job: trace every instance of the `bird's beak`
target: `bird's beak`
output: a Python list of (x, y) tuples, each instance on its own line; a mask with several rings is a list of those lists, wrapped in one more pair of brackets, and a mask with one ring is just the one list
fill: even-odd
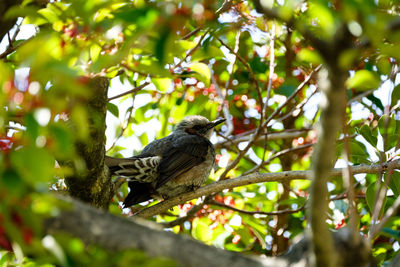
[(211, 135), (212, 131), (213, 128), (218, 125), (225, 121), (225, 119), (218, 119), (213, 121), (212, 121), (205, 126), (207, 127), (205, 127), (201, 130), (201, 134), (205, 135), (209, 137)]
[(210, 126), (212, 127), (210, 128), (213, 128), (218, 125), (226, 121), (226, 119), (218, 119), (213, 121), (212, 121)]

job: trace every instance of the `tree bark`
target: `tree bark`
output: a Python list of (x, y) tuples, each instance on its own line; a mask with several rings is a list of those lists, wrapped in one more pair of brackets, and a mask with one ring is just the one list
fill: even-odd
[(66, 200), (71, 203), (71, 209), (62, 211), (55, 217), (48, 219), (45, 223), (45, 229), (50, 234), (61, 232), (67, 233), (80, 238), (87, 244), (95, 244), (111, 251), (117, 251), (131, 249), (138, 249), (147, 252), (149, 256), (158, 257), (165, 257), (173, 259), (179, 263), (179, 266), (191, 267), (212, 266), (224, 266), (237, 267), (250, 266), (254, 267), (261, 266), (282, 267), (287, 265), (283, 259), (263, 259), (259, 257), (251, 256), (247, 256), (240, 253), (223, 250), (215, 247), (209, 246), (183, 235), (177, 235), (163, 230), (153, 223), (136, 218), (132, 219), (123, 218), (92, 207), (76, 200)]
[(85, 161), (86, 167), (86, 171), (82, 173), (76, 170), (74, 175), (66, 178), (66, 182), (70, 195), (85, 202), (89, 203), (94, 206), (104, 209), (108, 209), (109, 204), (115, 192), (115, 188), (110, 176), (107, 168), (104, 164), (105, 150), (105, 122), (107, 102), (107, 93), (109, 82), (107, 78), (101, 77), (97, 77), (92, 79), (89, 85), (92, 90), (92, 96), (86, 103), (89, 120), (90, 137), (84, 142), (80, 142), (76, 144), (76, 149), (79, 156)]

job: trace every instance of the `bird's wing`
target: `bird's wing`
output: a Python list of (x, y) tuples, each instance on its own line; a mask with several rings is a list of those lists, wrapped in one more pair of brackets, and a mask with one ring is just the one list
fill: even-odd
[(143, 183), (151, 183), (155, 179), (158, 165), (160, 161), (160, 157), (158, 156), (142, 155), (144, 156), (137, 156), (130, 158), (115, 158), (106, 156), (105, 163), (109, 168), (112, 174), (115, 175), (123, 176), (132, 180), (137, 181)]
[(167, 182), (190, 170), (192, 168), (200, 164), (205, 161), (208, 152), (212, 145), (208, 139), (199, 136), (192, 135), (188, 136), (185, 136), (178, 138), (174, 141), (172, 146), (168, 150), (163, 153), (158, 169), (159, 176), (157, 179), (156, 189), (163, 185)]

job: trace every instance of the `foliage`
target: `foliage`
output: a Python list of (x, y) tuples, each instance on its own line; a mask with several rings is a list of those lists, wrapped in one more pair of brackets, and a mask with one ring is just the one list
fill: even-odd
[[(381, 1), (262, 1), (279, 14), (276, 20), (264, 17), (256, 11), (253, 3), (245, 1), (189, 1), (67, 0), (50, 2), (43, 8), (34, 1), (26, 1), (9, 9), (4, 19), (20, 18), (8, 36), (3, 36), (0, 66), (0, 151), (0, 247), (6, 251), (15, 251), (16, 259), (8, 252), (0, 252), (0, 263), (12, 265), (17, 259), (28, 262), (70, 265), (103, 262), (122, 266), (128, 261), (147, 266), (157, 266), (157, 259), (147, 259), (138, 252), (122, 252), (118, 258), (99, 248), (89, 247), (83, 251), (81, 240), (70, 237), (55, 237), (53, 246), (46, 246), (42, 222), (43, 218), (56, 215), (63, 207), (53, 196), (52, 191), (66, 191), (64, 180), (74, 169), (85, 170), (85, 163), (77, 154), (75, 144), (89, 140), (90, 111), (84, 103), (93, 96), (89, 84), (90, 78), (104, 76), (112, 79), (110, 93), (123, 94), (122, 88), (135, 88), (146, 83), (150, 84), (110, 101), (108, 105), (108, 154), (114, 156), (128, 156), (155, 138), (161, 138), (170, 133), (173, 125), (187, 115), (199, 114), (211, 119), (224, 116), (228, 120), (212, 139), (217, 148), (216, 170), (209, 176), (208, 184), (222, 178), (233, 178), (253, 172), (273, 172), (310, 169), (313, 144), (317, 137), (313, 129), (319, 118), (318, 104), (321, 100), (317, 80), (318, 65), (325, 61), (306, 36), (310, 33), (328, 43), (341, 26), (350, 32), (352, 47), (342, 48), (338, 67), (349, 72), (346, 115), (347, 134), (338, 135), (337, 164), (342, 164), (348, 156), (350, 165), (381, 163), (397, 159), (400, 138), (398, 67), (400, 43), (399, 20), (399, 7), (389, 0)], [(183, 223), (172, 227), (173, 233), (190, 235), (204, 243), (231, 250), (256, 254), (277, 255), (286, 251), (293, 238), (304, 232), (307, 222), (304, 206), (308, 199), (309, 180), (294, 180), (282, 182), (268, 182), (239, 187), (216, 194), (192, 217)], [(388, 210), (400, 194), (400, 172), (354, 175), (359, 230), (364, 236), (369, 233), (378, 191), (388, 186), (379, 215)], [(349, 215), (346, 185), (341, 177), (333, 177), (328, 184), (330, 198), (328, 223), (333, 230), (348, 225)], [(399, 248), (399, 232), (400, 216), (392, 217), (372, 243), (373, 255), (379, 263), (391, 261)], [(143, 208), (141, 204), (121, 212), (119, 205), (129, 190), (125, 183), (117, 192), (110, 206), (110, 212), (125, 216)], [(152, 218), (156, 222), (171, 222), (196, 205), (194, 200)], [(27, 38), (17, 32), (29, 32), (29, 25), (34, 25), (34, 35)], [(237, 165), (230, 164), (239, 157)], [(57, 252), (68, 258), (61, 259)], [(256, 132), (260, 138), (252, 139)]]

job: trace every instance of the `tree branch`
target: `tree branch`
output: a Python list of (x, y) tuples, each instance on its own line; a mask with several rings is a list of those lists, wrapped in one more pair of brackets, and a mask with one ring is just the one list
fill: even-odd
[(329, 176), (329, 170), (334, 166), (335, 158), (335, 147), (338, 132), (342, 124), (346, 101), (346, 91), (344, 87), (346, 77), (342, 72), (334, 73), (331, 69), (320, 71), (319, 83), (319, 87), (323, 93), (323, 98), (321, 105), (321, 115), (320, 124), (318, 128), (318, 141), (314, 147), (313, 162), (313, 176), (310, 191), (310, 220), (315, 259), (316, 266), (336, 266), (336, 259), (334, 246), (329, 234), (329, 229), (326, 223), (328, 207), (327, 197), (328, 193), (326, 184)]
[(248, 256), (235, 252), (223, 250), (215, 247), (211, 247), (183, 235), (176, 235), (170, 232), (165, 231), (154, 223), (136, 218), (126, 219), (97, 209), (75, 200), (66, 199), (72, 205), (70, 209), (62, 211), (56, 216), (47, 220), (45, 224), (45, 229), (50, 235), (59, 232), (65, 232), (80, 238), (87, 244), (95, 244), (112, 251), (117, 251), (129, 249), (138, 249), (147, 252), (149, 256), (167, 257), (176, 260), (180, 266), (194, 267), (207, 266), (229, 266), (233, 267), (252, 266), (269, 266), (271, 267), (276, 266), (281, 267), (288, 266), (286, 260), (277, 258), (264, 258)]
[[(287, 130), (279, 132), (270, 132), (266, 133), (267, 137), (268, 140), (272, 140), (291, 139), (296, 138), (302, 136), (303, 136), (311, 129), (302, 129), (298, 130), (296, 129), (294, 130)], [(242, 142), (249, 142), (251, 138), (251, 135), (255, 133), (254, 132), (254, 131), (250, 132), (245, 135), (237, 135), (230, 139), (219, 142), (213, 145), (217, 149), (219, 149), (228, 146), (235, 145)], [(255, 142), (264, 141), (265, 137), (266, 136), (262, 135), (255, 139)]]
[(305, 204), (300, 207), (296, 209), (289, 209), (274, 211), (270, 212), (250, 211), (239, 209), (235, 207), (219, 202), (215, 201), (216, 200), (212, 200), (207, 202), (207, 204), (213, 205), (216, 206), (235, 211), (241, 213), (249, 215), (262, 215), (269, 216), (278, 215), (295, 213), (300, 211), (304, 209), (305, 208)]
[(143, 84), (132, 89), (115, 96), (108, 98), (107, 101), (109, 101), (119, 98), (128, 94), (135, 93), (150, 84), (150, 82), (147, 82), (143, 83)]
[[(311, 178), (312, 171), (284, 171), (286, 172), (272, 173), (255, 173), (227, 180), (223, 180), (201, 187), (195, 191), (183, 194), (163, 201), (153, 206), (144, 209), (136, 213), (135, 216), (146, 218), (159, 214), (173, 207), (174, 206), (196, 198), (209, 195), (215, 193), (220, 192), (225, 189), (231, 189), (237, 187), (256, 183), (269, 182), (282, 182), (294, 180), (309, 179)], [(383, 164), (349, 166), (353, 174), (364, 173), (378, 173), (381, 169), (385, 170), (389, 167), (396, 169), (400, 169), (400, 160), (396, 160), (391, 162), (387, 162)], [(336, 168), (327, 173), (329, 177), (341, 175), (343, 170), (340, 168)]]

